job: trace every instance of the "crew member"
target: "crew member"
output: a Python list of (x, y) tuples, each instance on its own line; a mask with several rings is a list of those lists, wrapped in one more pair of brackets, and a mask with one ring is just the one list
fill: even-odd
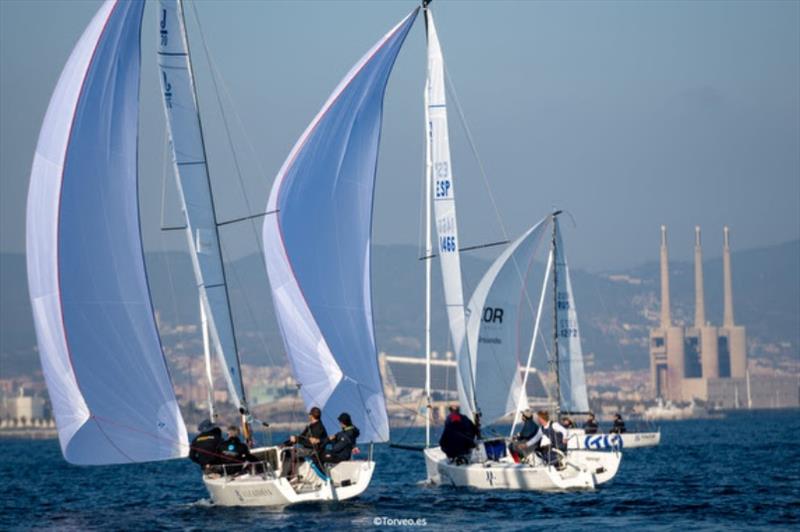
[(525, 457), (534, 452), (541, 437), (541, 430), (538, 424), (534, 420), (534, 415), (531, 409), (527, 409), (522, 414), (523, 425), (520, 431), (514, 436), (514, 440), (509, 444), (509, 448), (514, 459), (518, 462), (519, 457)]
[(466, 455), (476, 446), (475, 439), (478, 434), (475, 425), (466, 417), (460, 414), (460, 408), (456, 405), (449, 406), (449, 413), (445, 421), (444, 429), (439, 441), (439, 445), (446, 456), (460, 465), (468, 462)]
[(296, 467), (299, 462), (300, 458), (310, 456), (319, 466), (319, 457), (321, 456), (322, 448), (328, 437), (327, 432), (321, 420), (321, 410), (317, 407), (312, 407), (309, 411), (308, 417), (309, 422), (301, 433), (297, 435), (292, 435), (283, 445), (289, 447), (282, 451), (282, 457), (281, 476), (293, 476), (296, 471)]
[(352, 424), (351, 416), (348, 413), (344, 412), (337, 418), (340, 423), (341, 431), (330, 437), (326, 445), (330, 445), (329, 449), (323, 452), (322, 459), (323, 464), (336, 464), (350, 459), (360, 433), (359, 429)]
[(226, 473), (235, 474), (241, 472), (248, 462), (257, 463), (259, 459), (251, 454), (248, 446), (242, 442), (239, 436), (239, 428), (232, 424), (227, 430), (228, 438), (219, 445), (218, 450), (220, 461), (225, 466), (224, 470)]
[(212, 423), (210, 420), (206, 419), (199, 424), (198, 429), (198, 435), (191, 441), (190, 448), (189, 458), (200, 466), (205, 471), (209, 466), (217, 464), (221, 461), (217, 452), (222, 440), (222, 432), (220, 428)]
[(597, 422), (593, 413), (589, 413), (587, 420), (584, 422), (583, 427), (585, 434), (590, 435), (595, 434), (599, 431), (599, 426)]
[[(558, 450), (562, 453), (566, 452), (568, 433), (566, 429), (559, 422), (550, 421), (548, 411), (538, 411), (536, 416), (541, 427), (541, 437), (538, 442), (539, 446), (536, 453), (548, 464), (553, 464), (559, 462), (559, 455)], [(543, 437), (547, 437), (546, 443)]]
[(620, 414), (618, 412), (614, 417), (613, 424), (612, 428), (610, 432), (615, 433), (621, 434), (626, 432), (625, 424)]

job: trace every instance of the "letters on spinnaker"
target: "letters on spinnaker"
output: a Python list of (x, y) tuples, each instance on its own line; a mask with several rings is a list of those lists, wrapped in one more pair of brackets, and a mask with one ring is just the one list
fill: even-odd
[(74, 464), (95, 465), (156, 460), (185, 456), (188, 452), (187, 436), (166, 366), (150, 299), (140, 233), (137, 188), (137, 153), (140, 65), (140, 34), (144, 1), (108, 1), (102, 5), (75, 47), (56, 86), (42, 126), (34, 158), (27, 205), (26, 247), (28, 282), (41, 361), (65, 459)]

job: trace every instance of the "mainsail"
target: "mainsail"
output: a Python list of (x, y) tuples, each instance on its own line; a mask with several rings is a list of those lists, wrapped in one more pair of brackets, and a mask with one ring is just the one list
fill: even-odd
[(466, 311), (471, 371), (475, 379), (475, 396), (480, 405), (483, 420), (489, 425), (517, 408), (520, 394), (524, 393), (520, 372), (523, 347), (519, 332), (523, 306), (528, 304), (526, 285), (529, 272), (550, 224), (551, 216), (541, 221), (508, 246), (491, 266), (475, 289)]
[(560, 230), (558, 218), (554, 216), (555, 281), (555, 332), (557, 340), (557, 350), (559, 405), (562, 412), (584, 413), (589, 411), (583, 359), (577, 315), (567, 261)]
[(175, 175), (186, 221), (186, 229), (196, 281), (214, 350), (219, 359), (232, 400), (238, 409), (246, 403), (231, 312), (207, 161), (181, 1), (176, 0), (160, 0), (158, 13), (159, 29), (158, 64), (165, 111), (168, 123)]
[(443, 56), (430, 7), (425, 12), (428, 47), (428, 65), (425, 95), (425, 111), (427, 138), (426, 149), (427, 177), (433, 190), (433, 206), (437, 236), (437, 245), (442, 274), (445, 302), (454, 352), (461, 369), (457, 383), (460, 403), (464, 412), (472, 412), (476, 409), (473, 391), (474, 379), (470, 372), (469, 356), (466, 350), (464, 305), (456, 214), (454, 179), (450, 155)]
[(387, 441), (389, 430), (383, 388), (378, 366), (373, 325), (370, 271), (370, 250), (373, 196), (385, 88), (396, 57), (418, 13), (416, 9), (383, 37), (351, 70), (340, 83), (295, 145), (275, 180), (269, 197), (263, 231), (264, 253), (276, 311), (288, 357), (306, 405), (322, 407), (324, 423), (329, 427), (338, 426), (337, 416), (346, 410), (360, 429), (364, 441)]
[(144, 1), (108, 1), (102, 5), (75, 47), (57, 83), (42, 126), (34, 158), (27, 205), (27, 275), (41, 361), (65, 459), (74, 464), (95, 465), (168, 459), (187, 455), (188, 447), (186, 430), (174, 394), (159, 337), (149, 293), (140, 233), (137, 188), (137, 150), (140, 66), (140, 35)]

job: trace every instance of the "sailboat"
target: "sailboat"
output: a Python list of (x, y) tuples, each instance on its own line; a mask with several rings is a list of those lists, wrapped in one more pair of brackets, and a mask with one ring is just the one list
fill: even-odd
[[(459, 361), (458, 368), (459, 377), (469, 389), (473, 401), (460, 404), (464, 414), (474, 416), (477, 411), (485, 424), (492, 425), (513, 412), (516, 421), (521, 411), (527, 408), (526, 382), (527, 370), (520, 375), (521, 362), (517, 356), (523, 348), (518, 330), (526, 295), (527, 278), (533, 261), (554, 221), (555, 215), (547, 217), (509, 245), (490, 267), (476, 288), (465, 311), (468, 349), (465, 361)], [(428, 445), (424, 451), (429, 482), (485, 489), (502, 489), (548, 491), (592, 489), (614, 477), (619, 467), (621, 454), (588, 451), (568, 452), (558, 464), (547, 464), (534, 454), (519, 464), (505, 450), (510, 438), (479, 441), (467, 465), (460, 465), (448, 459), (440, 448)], [(533, 348), (540, 328), (542, 311), (556, 251), (550, 248), (525, 367), (529, 369), (533, 355)]]
[[(164, 460), (188, 456), (188, 439), (162, 348), (148, 286), (140, 231), (137, 162), (141, 38), (144, 1), (107, 0), (100, 8), (73, 51), (56, 86), (40, 134), (32, 168), (27, 210), (27, 270), (39, 350), (65, 459), (73, 464), (98, 465)], [(416, 9), (393, 28), (347, 74), (292, 151), (274, 183), (264, 224), (265, 257), (275, 304), (292, 369), (307, 404), (323, 407), (329, 427), (340, 410), (348, 411), (371, 447), (368, 460), (347, 460), (324, 472), (303, 463), (297, 483), (278, 476), (282, 456), (276, 446), (251, 450), (263, 463), (239, 475), (203, 475), (212, 501), (221, 505), (281, 506), (304, 501), (344, 500), (361, 494), (369, 484), (374, 468), (371, 442), (388, 439), (388, 422), (375, 349), (369, 279), (369, 246), (372, 194), (385, 87), (394, 62), (417, 13)], [(194, 79), (181, 1), (158, 1), (158, 64), (174, 164), (206, 335), (206, 362), (210, 380), (210, 350), (219, 357), (231, 399), (241, 414), (244, 435), (249, 438), (250, 420), (238, 355)], [(335, 294), (318, 278), (325, 273), (339, 276)]]

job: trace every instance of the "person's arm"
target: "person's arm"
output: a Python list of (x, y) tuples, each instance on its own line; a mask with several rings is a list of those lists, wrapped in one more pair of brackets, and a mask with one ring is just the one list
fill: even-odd
[(552, 426), (555, 431), (561, 434), (565, 441), (568, 437), (568, 432), (566, 428), (558, 422), (554, 422)]
[(529, 447), (533, 447), (537, 445), (541, 440), (543, 436), (543, 432), (542, 430), (538, 430), (535, 435), (526, 442), (526, 446)]

